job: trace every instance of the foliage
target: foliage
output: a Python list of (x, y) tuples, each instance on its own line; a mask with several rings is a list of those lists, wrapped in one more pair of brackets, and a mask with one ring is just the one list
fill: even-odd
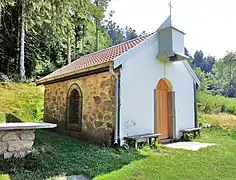
[[(23, 47), (25, 54), (24, 59), (25, 71), (27, 78), (42, 76), (44, 76), (51, 72), (84, 55), (137, 37), (138, 36), (135, 30), (130, 27), (127, 27), (123, 29), (110, 20), (109, 21), (105, 19), (105, 15), (109, 1), (111, 0), (56, 0), (42, 1), (38, 0), (32, 1), (33, 0), (26, 1), (24, 16), (21, 13), (22, 8), (21, 4), (22, 0), (7, 0), (0, 3), (1, 10), (0, 17), (0, 71), (9, 76), (13, 76), (18, 78), (19, 69), (23, 69), (19, 62), (20, 49)], [(22, 17), (26, 17), (25, 18), (25, 30), (25, 47), (20, 46), (20, 38)], [(114, 12), (113, 10), (110, 14), (111, 17)], [(145, 35), (145, 31), (140, 34)]]
[(202, 125), (206, 124), (208, 126), (213, 127), (217, 127), (230, 130), (236, 130), (236, 116), (234, 115), (229, 114), (225, 113), (215, 114), (209, 114), (199, 113), (198, 116), (198, 120), (199, 124), (203, 124)]
[(231, 97), (236, 97), (236, 53), (229, 52), (225, 57), (219, 60), (218, 60), (213, 69), (212, 73), (215, 79), (214, 87), (212, 90), (213, 94), (220, 94), (224, 96)]
[(130, 27), (126, 26), (124, 29), (119, 27), (116, 23), (110, 20), (107, 22), (107, 26), (105, 27), (110, 37), (113, 46), (114, 45), (119, 44), (123, 42), (131, 40), (138, 37), (139, 36), (145, 36), (148, 34), (144, 31), (139, 35), (137, 34), (136, 30), (135, 30)]
[[(225, 57), (216, 61), (214, 57), (210, 56), (206, 57), (205, 58), (202, 51), (196, 51), (195, 55), (194, 53), (194, 58), (192, 62), (192, 66), (194, 69), (201, 82), (200, 91), (201, 91), (214, 95), (219, 95), (234, 98), (232, 97), (236, 97), (236, 53), (232, 52), (228, 52)], [(184, 53), (188, 53), (187, 51)]]
[(193, 63), (195, 67), (199, 67), (202, 71), (206, 72), (206, 73), (211, 71), (216, 60), (215, 57), (211, 56), (206, 57), (205, 58), (203, 53), (200, 49), (200, 51), (196, 51), (194, 55)]
[(7, 82), (8, 83), (2, 83), (0, 86), (0, 122), (17, 122), (21, 121), (26, 122), (37, 122), (42, 120), (43, 116), (43, 94), (44, 90), (43, 87), (36, 87), (34, 83), (28, 84), (11, 83)]
[(10, 176), (8, 175), (2, 174), (4, 175), (0, 174), (0, 180), (10, 180)]
[[(26, 16), (25, 27), (26, 34), (25, 39), (25, 62), (26, 76), (29, 78), (47, 74), (66, 64), (68, 58), (75, 59), (79, 58), (82, 55), (93, 52), (95, 48), (95, 30), (96, 28), (94, 18), (99, 18), (102, 22), (108, 1), (104, 0), (96, 7), (92, 0), (55, 0), (43, 1), (37, 0), (35, 1), (27, 1), (26, 3), (25, 18)], [(6, 3), (1, 3), (0, 24), (0, 72), (9, 75), (13, 75), (18, 74), (19, 68), (19, 34), (21, 14), (20, 12), (21, 8), (20, 0), (7, 0)], [(100, 29), (98, 29), (99, 40), (99, 47), (103, 48), (110, 46), (110, 39), (108, 34)]]
[(220, 113), (224, 112), (236, 115), (236, 98), (228, 98), (221, 96), (217, 95), (215, 96), (202, 92), (198, 92), (197, 96), (198, 106), (198, 111), (206, 113)]

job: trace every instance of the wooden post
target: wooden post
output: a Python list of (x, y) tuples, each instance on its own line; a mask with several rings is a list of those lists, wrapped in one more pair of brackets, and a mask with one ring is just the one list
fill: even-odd
[(174, 139), (176, 139), (176, 124), (175, 109), (175, 92), (173, 91), (169, 92), (168, 93), (168, 113), (169, 129), (170, 137)]

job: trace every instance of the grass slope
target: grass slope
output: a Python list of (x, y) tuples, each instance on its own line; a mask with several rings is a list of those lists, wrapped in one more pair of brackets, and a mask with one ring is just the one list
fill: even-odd
[(43, 87), (36, 87), (34, 83), (29, 84), (11, 83), (3, 83), (1, 84), (0, 85), (0, 122), (12, 122), (19, 121), (28, 122), (41, 121), (43, 116), (43, 94), (44, 90)]
[(24, 180), (30, 179), (35, 180), (48, 178), (53, 179), (52, 177), (67, 175), (76, 175), (83, 174), (87, 177), (102, 180), (125, 179), (130, 180), (134, 179), (139, 180), (171, 179), (175, 180), (180, 179), (186, 180), (193, 179), (236, 179), (236, 173), (235, 169), (236, 165), (236, 131), (216, 130), (212, 130), (203, 130), (201, 138), (197, 141), (216, 143), (216, 146), (206, 148), (195, 152), (191, 151), (162, 148), (161, 151), (155, 150), (117, 150), (109, 148), (101, 147), (92, 144), (79, 141), (78, 140), (46, 131), (38, 131), (36, 139), (36, 147), (41, 149), (39, 155), (35, 157), (29, 157), (24, 160), (5, 160), (0, 163), (0, 174), (9, 175), (11, 179)]

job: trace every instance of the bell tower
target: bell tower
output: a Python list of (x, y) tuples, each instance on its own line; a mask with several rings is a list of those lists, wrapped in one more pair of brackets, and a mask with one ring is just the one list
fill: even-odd
[(161, 60), (162, 61), (179, 61), (188, 59), (190, 58), (185, 55), (184, 54), (184, 37), (185, 33), (178, 29), (174, 27), (173, 28), (171, 16), (172, 16), (172, 7), (171, 2), (169, 3), (170, 9), (170, 14), (168, 18), (164, 21), (158, 29), (157, 31), (158, 35), (158, 52), (157, 59)]

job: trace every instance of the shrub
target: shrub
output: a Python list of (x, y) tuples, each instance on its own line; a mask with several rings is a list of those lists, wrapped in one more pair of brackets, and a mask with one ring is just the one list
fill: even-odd
[(198, 92), (197, 98), (198, 102), (198, 109), (200, 112), (207, 113), (222, 113), (226, 112), (227, 113), (236, 115), (236, 98), (227, 98), (219, 95), (215, 96), (202, 92)]
[(44, 91), (43, 87), (37, 87), (35, 84), (31, 83), (32, 84), (16, 83), (7, 82), (5, 83), (0, 84), (0, 122), (21, 122), (19, 121), (27, 122), (35, 122), (42, 121), (43, 116), (44, 92)]
[(204, 123), (209, 124), (214, 127), (219, 127), (225, 129), (232, 129), (236, 130), (236, 116), (225, 113), (215, 114), (205, 114), (199, 113), (198, 117), (199, 121), (199, 123), (204, 124)]

